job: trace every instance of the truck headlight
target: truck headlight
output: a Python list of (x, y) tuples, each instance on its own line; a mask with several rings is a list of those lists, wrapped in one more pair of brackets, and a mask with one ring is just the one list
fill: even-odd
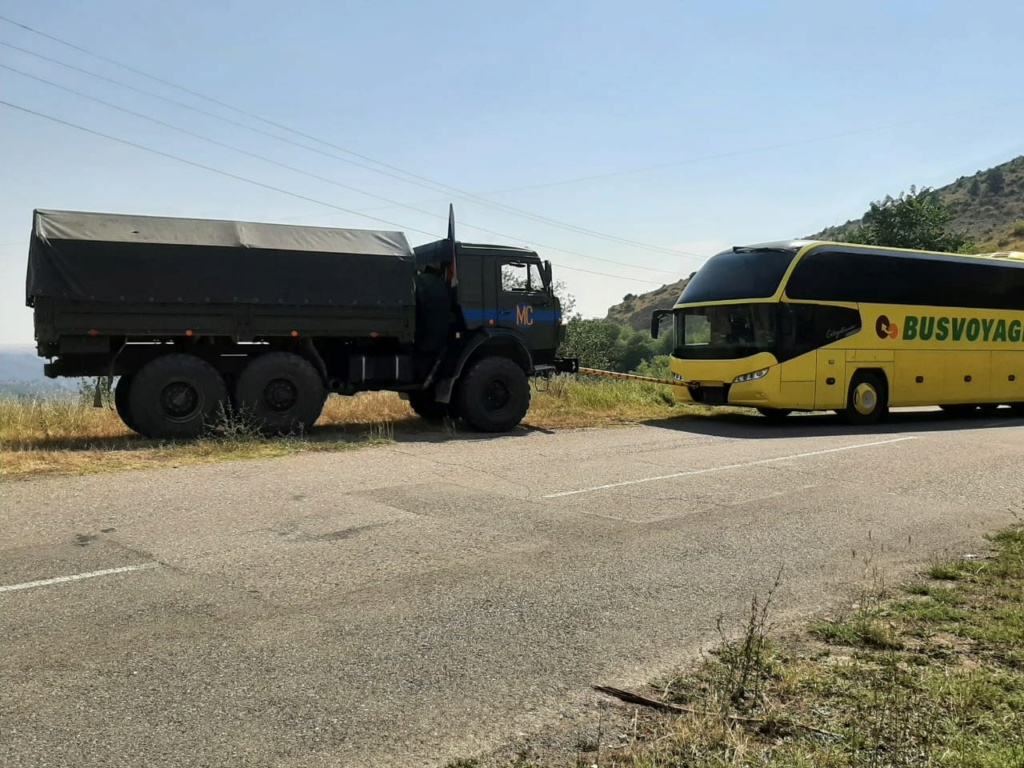
[(677, 373), (673, 372), (671, 373), (673, 380), (683, 383), (685, 382), (685, 378), (681, 375)]
[(764, 368), (754, 372), (744, 374), (736, 377), (733, 383), (740, 383), (758, 380), (766, 376), (769, 372), (769, 368)]

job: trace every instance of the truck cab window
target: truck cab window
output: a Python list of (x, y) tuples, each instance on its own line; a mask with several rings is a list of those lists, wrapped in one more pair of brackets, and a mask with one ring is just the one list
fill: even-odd
[(501, 272), (502, 290), (509, 292), (543, 292), (545, 287), (542, 271), (539, 264), (519, 262), (502, 263)]

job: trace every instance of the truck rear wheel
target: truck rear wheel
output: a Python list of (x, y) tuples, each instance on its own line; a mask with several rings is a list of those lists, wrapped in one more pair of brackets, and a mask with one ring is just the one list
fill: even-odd
[(119, 377), (114, 390), (114, 403), (116, 412), (122, 421), (128, 428), (137, 433), (140, 432), (131, 414), (130, 405), (130, 393), (132, 381), (132, 376), (128, 375), (124, 375)]
[(432, 388), (427, 390), (408, 392), (409, 404), (412, 410), (423, 419), (429, 421), (442, 421), (451, 415), (452, 410), (449, 404), (436, 401), (436, 391)]
[(285, 352), (274, 352), (257, 357), (248, 364), (239, 376), (234, 398), (239, 409), (253, 419), (261, 431), (277, 434), (310, 430), (321, 414), (328, 393), (321, 376), (310, 362), (298, 354)]
[(128, 383), (127, 410), (130, 422), (126, 420), (127, 425), (149, 438), (192, 439), (200, 435), (208, 424), (215, 419), (228, 400), (226, 387), (220, 374), (209, 362), (190, 354), (172, 353), (157, 358), (145, 365)]
[(530, 402), (530, 390), (527, 378), (520, 366), (510, 359), (501, 357), (487, 357), (474, 364), (462, 378), (459, 386), (458, 407), (461, 416), (472, 428), (486, 432), (506, 432), (518, 425), (526, 415)]

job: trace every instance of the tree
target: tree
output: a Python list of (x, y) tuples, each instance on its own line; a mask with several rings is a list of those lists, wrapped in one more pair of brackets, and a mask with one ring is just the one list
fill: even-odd
[(981, 184), (979, 179), (976, 175), (970, 184), (968, 189), (968, 193), (971, 198), (977, 198), (981, 193)]
[(952, 252), (961, 252), (971, 244), (965, 234), (953, 232), (947, 228), (952, 216), (946, 206), (939, 200), (936, 192), (928, 187), (918, 190), (912, 185), (909, 193), (902, 193), (896, 198), (887, 195), (883, 201), (873, 202), (861, 225), (849, 233), (844, 240), (871, 245)]
[(589, 319), (575, 318), (567, 324), (566, 340), (560, 349), (560, 354), (569, 357), (579, 357), (581, 366), (619, 372), (631, 372), (657, 357), (668, 354), (672, 348), (672, 333), (664, 335), (657, 340), (652, 339), (649, 334), (607, 319)]
[(622, 327), (612, 321), (575, 318), (567, 324), (566, 339), (561, 348), (560, 352), (563, 356), (579, 358), (581, 366), (606, 370), (614, 370), (618, 356), (617, 344), (621, 336)]
[(1005, 178), (1003, 172), (999, 167), (995, 167), (986, 172), (985, 179), (986, 192), (991, 195), (1001, 195), (1005, 189)]

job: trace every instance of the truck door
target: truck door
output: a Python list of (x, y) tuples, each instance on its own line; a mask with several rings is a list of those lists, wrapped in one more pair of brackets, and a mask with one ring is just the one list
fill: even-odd
[(531, 352), (541, 350), (554, 350), (558, 344), (558, 323), (555, 314), (555, 305), (544, 282), (544, 277), (539, 260), (520, 260), (510, 256), (499, 260), (500, 284), (496, 293), (497, 325), (515, 330), (522, 335)]

